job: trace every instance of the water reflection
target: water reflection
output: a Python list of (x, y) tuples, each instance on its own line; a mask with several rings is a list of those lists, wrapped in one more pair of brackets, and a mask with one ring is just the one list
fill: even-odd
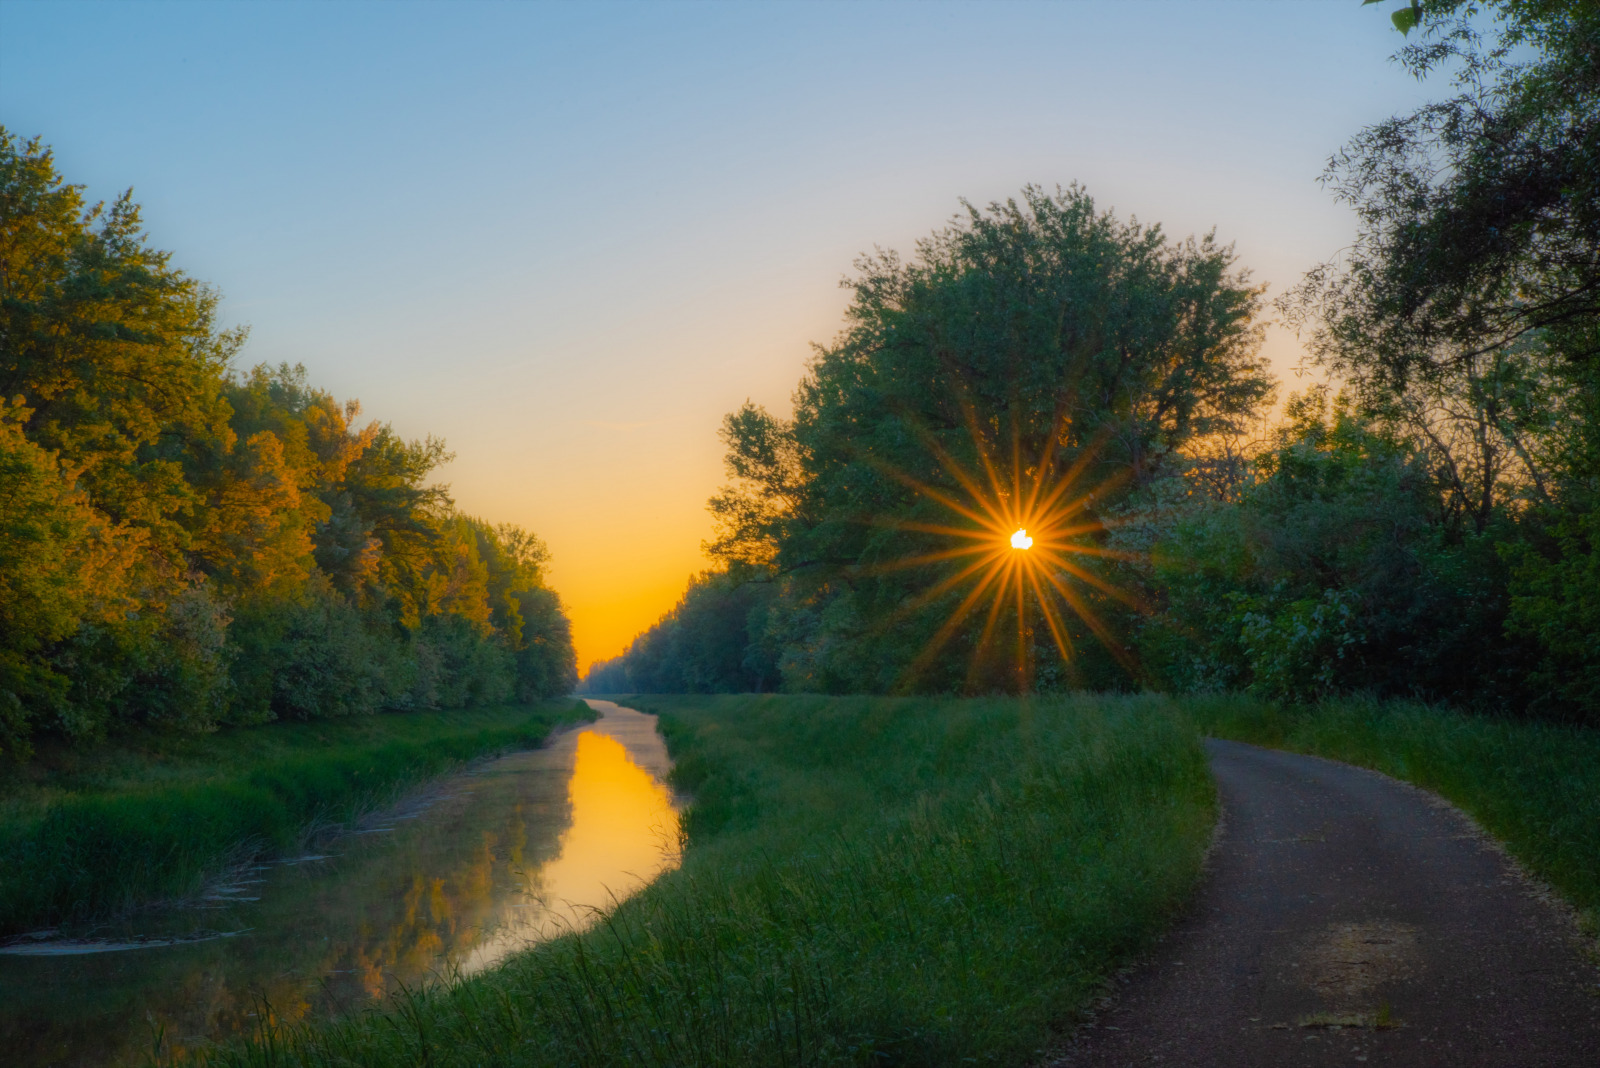
[(670, 793), (659, 779), (640, 766), (616, 738), (592, 730), (578, 735), (574, 768), (569, 784), (570, 823), (561, 836), (556, 857), (529, 875), (527, 894), (539, 903), (522, 906), (516, 918), (509, 919), (457, 963), (461, 973), (466, 976), (491, 966), (525, 944), (588, 925), (598, 908), (630, 894), (678, 855), (678, 816)]
[(511, 755), (454, 780), (315, 852), (325, 854), (261, 867), (197, 905), (137, 916), (124, 923), (73, 934), (116, 944), (158, 939), (169, 944), (125, 951), (68, 956), (0, 956), (0, 1045), (8, 1065), (98, 1065), (139, 1061), (160, 1029), (173, 1051), (253, 1030), (265, 1017), (290, 1021), (343, 1010), (444, 974), (479, 972), (533, 941), (591, 922), (594, 910), (628, 894), (677, 861), (678, 815), (664, 781), (669, 761), (652, 717), (596, 700), (602, 719), (537, 751)]

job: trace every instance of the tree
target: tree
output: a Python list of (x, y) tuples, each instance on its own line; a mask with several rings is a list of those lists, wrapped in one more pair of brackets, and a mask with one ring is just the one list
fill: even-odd
[(1266, 448), (1250, 457), (1246, 478), (1233, 498), (1177, 494), (1181, 505), (1154, 519), (1150, 558), (1156, 611), (1140, 622), (1139, 642), (1159, 683), (1180, 690), (1249, 688), (1271, 698), (1308, 699), (1351, 690), (1497, 705), (1514, 700), (1527, 665), (1523, 648), (1500, 637), (1507, 613), (1505, 567), (1497, 557), (1493, 536), (1452, 531), (1439, 507), (1450, 495), (1434, 475), (1429, 444), (1367, 417), (1350, 398), (1317, 386), (1291, 398)]
[(1504, 650), (1538, 642), (1545, 659), (1519, 700), (1558, 714), (1600, 715), (1600, 653), (1572, 635), (1600, 610), (1591, 516), (1600, 504), (1600, 8), (1581, 0), (1423, 0), (1397, 26), (1421, 31), (1397, 56), (1418, 77), (1449, 71), (1454, 95), (1361, 131), (1331, 162), (1323, 180), (1358, 211), (1358, 238), (1342, 259), (1315, 269), (1281, 307), (1308, 332), (1311, 358), (1347, 382), (1367, 419), (1414, 442), (1436, 486), (1441, 534), (1455, 552), (1490, 539), (1508, 566), (1485, 560), (1483, 570), (1501, 584), (1491, 600), (1509, 607), (1477, 616), (1505, 630), (1486, 636)]
[[(1362, 230), (1346, 261), (1314, 271), (1287, 306), (1318, 325), (1312, 343), (1317, 356), (1335, 366), (1380, 373), (1402, 382), (1511, 345), (1533, 333), (1578, 364), (1600, 360), (1593, 324), (1600, 315), (1600, 9), (1585, 0), (1508, 0), (1486, 5), (1458, 0), (1434, 0), (1421, 6), (1421, 39), (1402, 48), (1398, 58), (1418, 77), (1451, 68), (1456, 95), (1364, 130), (1333, 158), (1323, 179), (1358, 212)], [(1485, 40), (1476, 17), (1487, 9), (1497, 19), (1493, 39)]]
[(0, 127), (0, 397), (22, 397), (29, 414), (23, 428), (29, 439), (77, 468), (79, 482), (94, 506), (113, 522), (135, 524), (148, 532), (150, 551), (160, 556), (170, 574), (183, 575), (176, 557), (188, 540), (179, 520), (196, 505), (181, 470), (180, 453), (191, 442), (218, 442), (229, 435), (219, 382), (227, 363), (244, 339), (243, 331), (218, 331), (215, 326), (217, 295), (171, 266), (170, 255), (150, 248), (141, 231), (139, 208), (126, 192), (110, 205), (85, 205), (80, 188), (61, 181), (50, 153), (37, 139), (23, 143)]
[[(747, 405), (725, 422), (730, 472), (740, 481), (711, 502), (725, 532), (710, 548), (739, 563), (768, 562), (783, 582), (770, 637), (783, 646), (785, 685), (815, 689), (1006, 688), (1029, 685), (1013, 665), (1033, 658), (1047, 665), (1039, 682), (1065, 684), (1055, 651), (1096, 642), (1123, 653), (1103, 620), (1119, 592), (1091, 566), (1098, 512), (1125, 487), (1153, 479), (1188, 442), (1238, 425), (1271, 390), (1254, 321), (1259, 295), (1212, 237), (1171, 244), (1158, 228), (1118, 220), (1077, 187), (1051, 194), (1029, 186), (1018, 199), (967, 213), (922, 243), (909, 262), (889, 252), (862, 258), (844, 333), (817, 356), (798, 391), (792, 425)], [(1080, 555), (1065, 588), (1054, 571), (1040, 578), (1063, 589), (1075, 615), (1065, 619), (1037, 606), (1018, 609), (1016, 636), (1003, 639), (957, 582), (971, 570), (958, 545), (1004, 513), (1027, 521), (1030, 508)]]
[(779, 681), (775, 652), (764, 639), (769, 605), (775, 592), (773, 584), (749, 569), (728, 571), (709, 571), (691, 577), (683, 597), (660, 620), (635, 639), (621, 656), (592, 665), (584, 684), (587, 692), (715, 693), (771, 691)]
[(229, 368), (246, 334), (217, 327), (217, 297), (150, 246), (129, 193), (106, 205), (85, 206), (80, 188), (63, 182), (46, 147), (0, 130), (0, 537), (0, 749), (20, 758), (40, 730), (83, 742), (130, 724), (199, 731), (224, 723), (361, 714), (388, 708), (455, 707), (562, 693), (575, 678), (570, 632), (558, 598), (543, 585), (544, 547), (531, 534), (461, 516), (432, 474), (450, 456), (435, 438), (405, 442), (384, 424), (354, 425), (361, 409), (309, 386), (303, 366)]

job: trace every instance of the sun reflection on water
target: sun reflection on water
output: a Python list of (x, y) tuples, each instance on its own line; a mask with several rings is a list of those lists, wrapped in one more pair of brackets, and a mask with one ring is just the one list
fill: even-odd
[(568, 787), (572, 821), (561, 836), (557, 855), (539, 869), (526, 873), (528, 892), (544, 906), (506, 924), (473, 949), (458, 965), (463, 975), (487, 968), (529, 943), (590, 925), (598, 910), (620, 900), (678, 862), (679, 818), (671, 793), (657, 778), (636, 763), (622, 744), (608, 735), (585, 730), (578, 738), (572, 775)]

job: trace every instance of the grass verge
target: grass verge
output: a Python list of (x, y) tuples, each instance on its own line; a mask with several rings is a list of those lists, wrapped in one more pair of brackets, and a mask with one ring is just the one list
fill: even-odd
[(692, 796), (684, 865), (604, 915), (594, 928), (534, 948), (487, 975), (421, 990), (379, 1010), (303, 1027), (264, 1030), (255, 1041), (202, 1056), (214, 1066), (301, 1065), (843, 1065), (1013, 1063), (1037, 1058), (1114, 967), (1161, 929), (1196, 880), (1214, 819), (1214, 795), (1197, 735), (1161, 697), (953, 700), (770, 697), (643, 698), (625, 703), (662, 714), (678, 785)]
[(27, 768), (13, 768), (0, 786), (0, 935), (107, 914), (142, 902), (192, 893), (212, 874), (251, 855), (290, 847), (316, 825), (342, 822), (417, 783), (477, 756), (540, 744), (556, 724), (590, 716), (586, 706), (562, 699), (530, 707), (505, 707), (458, 712), (393, 714), (302, 724), (275, 724), (198, 736), (145, 735), (85, 752), (60, 751)]
[(1488, 717), (1415, 704), (1366, 700), (1333, 700), (1306, 707), (1282, 707), (1243, 696), (1186, 699), (1183, 704), (1203, 731), (1217, 736), (1331, 758), (1377, 770), (1436, 792), (1466, 811), (1532, 872), (1576, 906), (1588, 935), (1600, 935), (1600, 731), (1535, 721)]

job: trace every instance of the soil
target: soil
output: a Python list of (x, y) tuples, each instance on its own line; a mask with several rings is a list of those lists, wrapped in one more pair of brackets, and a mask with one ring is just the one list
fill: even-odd
[(1080, 1030), (1059, 1068), (1167, 1065), (1230, 1068), (1348, 1065), (1549, 1068), (1600, 1066), (1600, 975), (1567, 911), (1530, 880), (1460, 812), (1424, 791), (1373, 772), (1330, 761), (1221, 741), (1207, 742), (1225, 817), (1200, 899), (1150, 959), (1124, 977), (1097, 1017)]

